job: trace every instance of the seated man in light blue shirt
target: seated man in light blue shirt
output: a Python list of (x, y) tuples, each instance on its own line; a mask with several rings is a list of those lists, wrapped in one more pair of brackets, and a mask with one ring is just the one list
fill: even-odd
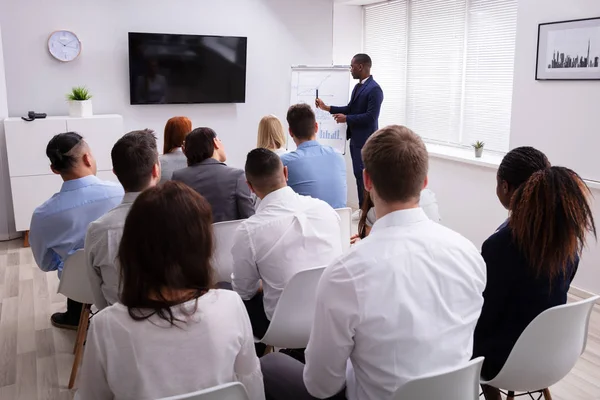
[[(124, 193), (123, 188), (118, 184), (102, 181), (95, 176), (97, 169), (95, 160), (88, 145), (79, 134), (72, 132), (55, 135), (47, 145), (46, 154), (50, 160), (52, 172), (60, 175), (64, 182), (60, 191), (34, 211), (30, 227), (30, 243), (34, 258), (38, 266), (44, 271), (57, 271), (60, 279), (64, 262), (68, 256), (77, 250), (83, 248), (86, 231), (89, 223), (95, 220), (120, 203)], [(77, 329), (82, 304), (68, 299), (66, 313), (56, 313), (51, 316), (51, 323), (55, 326), (68, 329)]]
[(282, 155), (281, 160), (288, 169), (288, 184), (296, 193), (313, 197), (324, 201), (334, 208), (346, 208), (347, 196), (346, 165), (342, 155), (336, 152), (332, 147), (322, 145), (315, 140), (318, 127), (314, 113), (308, 104), (298, 104), (290, 107), (287, 114), (287, 119), (289, 126), (289, 132), (297, 147), (295, 151)]

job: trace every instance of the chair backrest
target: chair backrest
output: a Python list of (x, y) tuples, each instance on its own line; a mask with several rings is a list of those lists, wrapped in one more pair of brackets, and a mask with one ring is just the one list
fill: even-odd
[(79, 249), (73, 253), (65, 260), (61, 277), (58, 288), (58, 292), (70, 299), (85, 304), (94, 304), (94, 299), (90, 282), (88, 277), (87, 264), (85, 258), (85, 253), (83, 249)]
[(231, 252), (234, 242), (235, 231), (243, 220), (237, 220), (233, 221), (219, 222), (213, 224), (213, 229), (215, 241), (215, 251), (213, 256), (212, 265), (215, 270), (219, 282), (231, 282), (231, 275), (233, 271), (233, 258)]
[(340, 208), (335, 210), (338, 214), (340, 218), (340, 225), (342, 245), (342, 251), (346, 251), (350, 246), (350, 238), (352, 234), (352, 208)]
[(554, 307), (547, 310), (536, 317), (527, 327), (517, 341), (499, 374), (487, 383), (492, 386), (513, 391), (534, 391), (550, 387), (566, 376), (572, 369), (585, 348), (590, 315), (594, 304), (600, 297), (595, 296), (585, 300)]
[(239, 382), (233, 382), (187, 394), (158, 399), (159, 400), (249, 400), (247, 393), (243, 385)]
[(455, 369), (422, 377), (408, 382), (397, 390), (393, 398), (395, 400), (423, 400), (427, 399), (462, 400), (479, 400), (479, 392), (480, 374), (484, 358), (480, 357), (470, 361), (465, 365)]
[(318, 267), (301, 271), (295, 274), (288, 283), (284, 289), (280, 297), (268, 329), (261, 341), (261, 342), (275, 347), (288, 348), (304, 348), (307, 346), (315, 312), (316, 302), (316, 292), (318, 284), (325, 267)]

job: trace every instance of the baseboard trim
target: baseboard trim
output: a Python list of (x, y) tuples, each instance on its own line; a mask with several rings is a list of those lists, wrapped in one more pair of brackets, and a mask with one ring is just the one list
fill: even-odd
[[(595, 294), (590, 292), (576, 287), (575, 286), (571, 286), (569, 290), (570, 293), (574, 295), (583, 299), (586, 299), (592, 297), (597, 295)], [(595, 302), (597, 303), (596, 304), (600, 305), (600, 300), (599, 300)]]

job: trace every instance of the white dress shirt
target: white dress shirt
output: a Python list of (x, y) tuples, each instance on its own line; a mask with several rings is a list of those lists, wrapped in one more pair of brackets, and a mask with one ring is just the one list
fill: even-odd
[(396, 390), (409, 380), (462, 365), (471, 359), (474, 329), (482, 308), (486, 276), (485, 263), (479, 252), (472, 243), (457, 233), (428, 219), (421, 208), (392, 212), (376, 221), (369, 236), (354, 246), (325, 270), (318, 287), (316, 312), (309, 343), (305, 355), (304, 384), (314, 397), (323, 398), (335, 395), (347, 384), (346, 395), (349, 400), (390, 400)]
[[(441, 222), (441, 219), (438, 206), (437, 201), (435, 194), (431, 190), (426, 188), (422, 190), (420, 196), (419, 207), (423, 209), (428, 218), (435, 222)], [(376, 215), (374, 207), (369, 209), (367, 214), (366, 223), (367, 226), (372, 227), (376, 220)]]
[(212, 290), (199, 298), (171, 308), (175, 317), (187, 321), (173, 326), (155, 315), (144, 321), (135, 321), (129, 315), (126, 307), (118, 303), (99, 312), (91, 319), (80, 377), (81, 381), (75, 399), (80, 400), (150, 400), (188, 393), (234, 381), (243, 383), (251, 400), (261, 400), (265, 398), (260, 364), (255, 352), (251, 325), (243, 303), (237, 294), (224, 290)]
[(233, 289), (245, 300), (251, 299), (258, 291), (262, 278), (265, 314), (270, 321), (282, 291), (293, 275), (302, 270), (326, 265), (342, 253), (342, 248), (339, 217), (336, 211), (323, 201), (295, 193), (290, 187), (284, 187), (265, 196), (258, 207), (255, 215), (242, 222), (236, 232), (235, 241), (232, 251), (234, 261), (232, 283)]
[(289, 152), (285, 147), (283, 147), (273, 150), (273, 152), (280, 156)]
[(119, 284), (119, 270), (116, 260), (126, 218), (133, 203), (141, 192), (129, 192), (124, 195), (122, 203), (97, 220), (90, 223), (87, 230), (84, 247), (89, 277), (94, 299), (94, 303), (99, 310), (118, 302), (119, 298), (118, 288)]

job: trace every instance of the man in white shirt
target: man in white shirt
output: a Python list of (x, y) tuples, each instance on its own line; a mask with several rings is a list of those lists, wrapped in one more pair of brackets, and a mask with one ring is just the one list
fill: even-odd
[(243, 299), (249, 314), (255, 336), (260, 337), (264, 336), (283, 290), (293, 275), (302, 270), (326, 265), (342, 253), (340, 226), (340, 219), (336, 211), (325, 202), (311, 197), (297, 194), (287, 184), (287, 168), (283, 166), (279, 156), (268, 149), (258, 148), (248, 154), (245, 166), (245, 172), (249, 187), (261, 200), (255, 214), (243, 222), (236, 232), (232, 253), (234, 261), (232, 287)]
[(305, 353), (306, 361), (304, 368), (291, 358), (279, 353), (263, 357), (262, 364), (267, 398), (280, 399), (328, 398), (342, 392), (350, 400), (390, 400), (399, 387), (412, 379), (463, 365), (471, 359), (474, 329), (481, 311), (486, 278), (484, 261), (473, 244), (457, 233), (429, 219), (418, 205), (420, 192), (427, 185), (428, 155), (422, 140), (409, 129), (401, 126), (390, 126), (380, 130), (370, 137), (362, 151), (365, 168), (363, 173), (365, 186), (373, 200), (378, 218), (369, 236), (361, 241), (327, 267), (318, 286), (316, 311), (309, 343)]
[(116, 259), (126, 217), (135, 199), (145, 189), (156, 185), (160, 179), (160, 167), (155, 136), (152, 130), (142, 130), (128, 133), (118, 140), (113, 147), (111, 153), (113, 171), (122, 185), (125, 191), (122, 203), (88, 226), (84, 247), (87, 265), (90, 270), (89, 276), (96, 307), (102, 309), (119, 301), (119, 272)]

